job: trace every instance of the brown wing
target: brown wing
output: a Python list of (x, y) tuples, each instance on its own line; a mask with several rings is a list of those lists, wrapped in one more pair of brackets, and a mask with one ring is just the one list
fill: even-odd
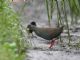
[(38, 30), (36, 32), (37, 35), (43, 37), (44, 38), (48, 38), (46, 39), (50, 38), (51, 39), (55, 37), (58, 32), (58, 29), (56, 28), (38, 28)]
[(39, 30), (50, 34), (50, 35), (57, 32), (57, 30), (60, 30), (56, 28), (39, 28)]

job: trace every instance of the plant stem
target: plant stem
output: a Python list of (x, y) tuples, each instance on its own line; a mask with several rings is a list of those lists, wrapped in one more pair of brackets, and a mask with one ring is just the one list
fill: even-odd
[[(61, 14), (59, 8), (58, 2), (59, 1), (55, 0), (57, 5), (57, 11), (58, 23), (58, 28), (61, 23), (62, 26), (61, 18)], [(63, 42), (61, 38), (61, 35), (60, 38), (60, 42)]]
[(71, 20), (71, 24), (72, 26), (74, 22), (73, 19), (73, 14), (70, 2), (70, 0), (68, 0), (68, 2), (70, 9)]
[(49, 25), (50, 27), (50, 21), (51, 19), (50, 14), (49, 5), (48, 0), (46, 0), (46, 3), (47, 13)]
[(64, 4), (64, 15), (67, 27), (68, 31), (69, 43), (68, 43), (70, 46), (71, 37), (70, 36), (69, 27), (68, 23), (66, 10), (65, 5), (65, 1), (63, 0)]

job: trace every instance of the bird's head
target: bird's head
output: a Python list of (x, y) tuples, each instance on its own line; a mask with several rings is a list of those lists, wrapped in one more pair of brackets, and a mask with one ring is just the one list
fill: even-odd
[(34, 21), (33, 21), (26, 27), (28, 28), (28, 32), (31, 33), (33, 32), (33, 28), (36, 26), (36, 22)]
[(33, 21), (29, 24), (32, 25), (36, 26), (36, 22), (34, 21)]
[(34, 32), (33, 31), (31, 28), (31, 25), (28, 25), (27, 27), (27, 31), (30, 33)]

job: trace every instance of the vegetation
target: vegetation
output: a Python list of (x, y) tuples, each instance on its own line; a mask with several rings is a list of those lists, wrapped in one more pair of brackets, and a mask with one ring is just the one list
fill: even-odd
[(22, 34), (22, 32), (20, 28), (20, 24), (19, 17), (16, 13), (11, 7), (10, 5), (10, 1), (8, 0), (0, 0), (0, 60), (23, 60), (25, 56), (24, 52), (25, 52), (23, 41)]

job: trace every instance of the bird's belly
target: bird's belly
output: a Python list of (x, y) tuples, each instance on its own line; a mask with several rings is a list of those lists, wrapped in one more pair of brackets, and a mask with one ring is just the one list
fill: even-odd
[(46, 37), (46, 34), (45, 36), (39, 35), (38, 35), (40, 37), (47, 40), (51, 40), (54, 39), (50, 37)]

